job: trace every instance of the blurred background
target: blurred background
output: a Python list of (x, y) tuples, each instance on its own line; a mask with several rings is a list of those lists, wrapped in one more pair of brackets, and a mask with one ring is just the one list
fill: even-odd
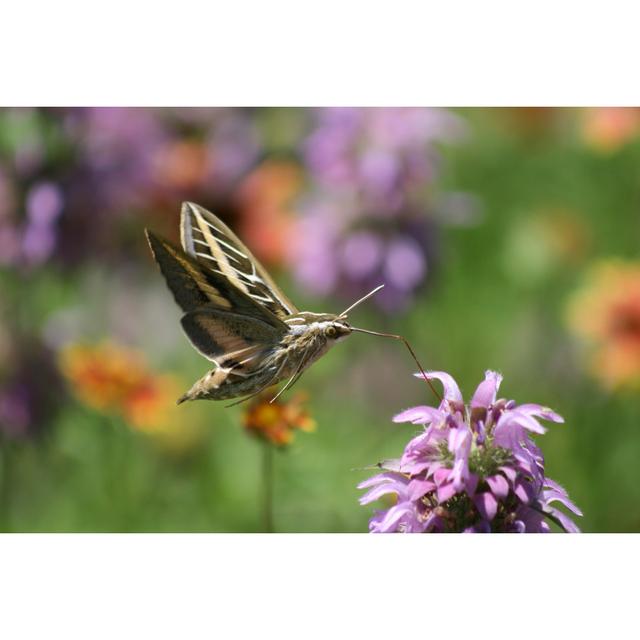
[[(379, 460), (399, 456), (415, 428), (390, 422), (392, 415), (410, 406), (435, 402), (425, 385), (411, 375), (416, 366), (400, 343), (356, 334), (318, 361), (276, 407), (256, 403), (225, 409), (224, 403), (196, 402), (175, 407), (175, 399), (210, 367), (190, 346), (179, 325), (180, 313), (150, 255), (143, 233), (145, 226), (177, 242), (180, 203), (187, 199), (201, 204), (226, 221), (254, 252), (300, 309), (336, 313), (382, 281), (387, 287), (351, 315), (356, 326), (406, 335), (426, 368), (451, 372), (468, 399), (488, 367), (503, 372), (502, 397), (550, 405), (567, 420), (538, 439), (546, 458), (547, 474), (564, 486), (585, 514), (579, 525), (587, 532), (640, 531), (640, 109), (194, 109), (0, 109), (0, 531), (216, 531), (365, 532), (371, 508), (359, 506), (356, 486)], [(273, 524), (265, 521), (265, 503), (271, 502)]]

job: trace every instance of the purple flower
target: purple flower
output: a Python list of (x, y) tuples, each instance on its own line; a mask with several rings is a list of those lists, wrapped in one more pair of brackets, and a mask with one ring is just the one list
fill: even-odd
[(6, 266), (12, 264), (17, 260), (20, 249), (20, 244), (17, 230), (12, 218), (14, 209), (15, 195), (12, 183), (7, 172), (0, 163), (0, 265)]
[(457, 116), (443, 109), (406, 108), (326, 108), (314, 110), (314, 128), (303, 144), (302, 154), (311, 178), (311, 189), (301, 205), (302, 216), (298, 231), (304, 242), (293, 243), (291, 259), (298, 280), (307, 289), (320, 295), (335, 291), (349, 299), (359, 296), (384, 281), (387, 286), (375, 299), (386, 312), (397, 312), (409, 304), (419, 286), (423, 283), (437, 256), (437, 227), (433, 202), (426, 192), (438, 175), (439, 157), (434, 143), (455, 141), (463, 132), (463, 123)]
[(64, 386), (51, 352), (39, 342), (37, 338), (31, 337), (22, 337), (16, 341), (7, 358), (7, 362), (0, 368), (0, 435), (13, 439), (24, 439), (41, 433), (54, 418), (64, 398)]
[(58, 122), (63, 126), (68, 140), (75, 148), (76, 158), (73, 166), (68, 167), (68, 188), (71, 192), (70, 197), (78, 202), (78, 208), (88, 205), (92, 194), (95, 209), (122, 216), (133, 208), (145, 205), (145, 196), (155, 185), (155, 159), (170, 140), (170, 133), (163, 124), (160, 109), (134, 108), (98, 108), (71, 109), (60, 114)]
[(223, 217), (232, 218), (240, 213), (234, 200), (239, 184), (259, 161), (264, 153), (263, 142), (251, 111), (243, 109), (78, 108), (0, 109), (0, 130), (7, 132), (7, 144), (0, 148), (0, 265), (18, 267), (36, 267), (53, 260), (72, 266), (84, 260), (132, 254), (132, 233), (130, 227), (133, 215), (159, 216), (166, 214), (167, 221), (175, 217), (175, 203), (187, 198), (201, 202)]
[(360, 483), (359, 489), (369, 489), (359, 502), (365, 505), (389, 493), (396, 498), (395, 504), (386, 510), (377, 512), (370, 520), (369, 527), (371, 532), (550, 532), (549, 520), (568, 532), (580, 532), (574, 521), (558, 508), (557, 502), (578, 516), (582, 515), (563, 488), (544, 474), (544, 459), (530, 434), (544, 434), (546, 430), (538, 419), (559, 423), (564, 420), (550, 409), (536, 404), (522, 404), (495, 398), (503, 377), (494, 371), (488, 371), (467, 406), (454, 379), (445, 372), (431, 372), (426, 375), (443, 383), (444, 396), (438, 408), (426, 406), (413, 407), (395, 416), (394, 421), (423, 425), (423, 431), (408, 443), (401, 458), (379, 464), (383, 472)]
[(43, 262), (50, 256), (54, 249), (57, 235), (56, 222), (62, 211), (64, 204), (62, 192), (57, 184), (49, 182), (41, 182), (35, 184), (28, 192), (26, 202), (27, 225), (24, 233), (22, 245), (25, 260), (29, 264), (39, 264)]

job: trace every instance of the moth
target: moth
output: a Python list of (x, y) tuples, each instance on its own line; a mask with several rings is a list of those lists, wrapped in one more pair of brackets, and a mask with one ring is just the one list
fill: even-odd
[(306, 369), (336, 344), (355, 332), (367, 333), (403, 340), (415, 359), (411, 346), (400, 336), (379, 333), (353, 327), (348, 322), (348, 313), (356, 306), (381, 289), (381, 285), (339, 314), (299, 311), (275, 283), (265, 269), (227, 225), (209, 211), (194, 203), (184, 202), (181, 209), (180, 232), (182, 250), (146, 229), (146, 235), (153, 255), (177, 303), (185, 314), (180, 318), (183, 329), (196, 350), (215, 365), (176, 402), (201, 399), (222, 400), (238, 398), (243, 401), (282, 381), (288, 380), (272, 401), (295, 383)]

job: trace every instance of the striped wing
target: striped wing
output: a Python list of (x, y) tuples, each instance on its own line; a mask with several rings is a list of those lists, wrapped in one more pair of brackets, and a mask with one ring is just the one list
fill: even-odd
[(203, 267), (196, 259), (164, 240), (147, 231), (147, 237), (154, 257), (176, 301), (185, 313), (181, 321), (183, 327), (191, 343), (202, 355), (216, 363), (222, 372), (219, 384), (246, 376), (250, 371), (261, 368), (264, 357), (276, 347), (288, 330), (288, 326), (270, 311), (214, 271)]
[(226, 280), (251, 299), (282, 320), (289, 316), (295, 314), (299, 311), (273, 281), (267, 272), (235, 234), (221, 220), (205, 209), (193, 203), (187, 202), (182, 204), (181, 221), (181, 241), (185, 252), (197, 260), (199, 264)]
[(219, 367), (240, 376), (245, 376), (245, 372), (260, 365), (265, 355), (278, 343), (282, 336), (277, 329), (259, 319), (223, 312), (216, 309), (204, 308), (186, 313), (182, 318), (181, 323), (185, 332), (194, 346), (202, 355), (216, 363)]

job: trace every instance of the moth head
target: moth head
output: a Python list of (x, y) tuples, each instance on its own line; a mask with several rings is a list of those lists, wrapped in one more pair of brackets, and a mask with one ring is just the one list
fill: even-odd
[(328, 340), (339, 341), (347, 337), (352, 331), (351, 327), (343, 318), (337, 317), (334, 319), (325, 323), (323, 330), (324, 335)]
[(339, 315), (327, 317), (326, 321), (322, 323), (323, 334), (328, 340), (339, 341), (347, 337), (354, 330), (347, 321), (348, 315), (350, 311), (384, 287), (384, 285), (380, 285), (351, 305), (341, 313)]

